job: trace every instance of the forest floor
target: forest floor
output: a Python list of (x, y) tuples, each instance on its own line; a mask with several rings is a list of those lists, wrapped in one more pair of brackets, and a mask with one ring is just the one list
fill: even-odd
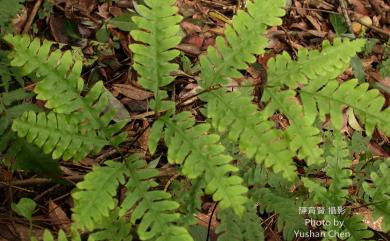
[[(131, 123), (125, 128), (131, 138), (119, 150), (125, 153), (140, 152), (147, 156), (147, 142), (149, 134), (149, 118), (155, 113), (148, 111), (148, 102), (152, 96), (150, 92), (143, 90), (137, 82), (135, 72), (132, 68), (132, 54), (128, 46), (132, 41), (128, 31), (132, 30), (130, 10), (134, 9), (132, 0), (107, 1), (87, 0), (55, 0), (51, 1), (31, 0), (25, 2), (25, 8), (13, 21), (12, 28), (15, 33), (26, 33), (76, 47), (84, 62), (83, 78), (89, 86), (102, 79), (119, 103), (112, 103), (123, 117), (131, 116)], [(268, 59), (284, 51), (295, 57), (299, 48), (319, 49), (324, 39), (332, 40), (337, 36), (366, 38), (369, 43), (361, 54), (352, 60), (351, 67), (339, 77), (343, 80), (354, 78), (367, 82), (379, 89), (387, 99), (387, 106), (390, 102), (390, 3), (384, 0), (288, 0), (283, 25), (268, 29), (269, 45), (266, 54), (258, 58), (257, 64), (247, 70), (246, 76), (259, 82), (263, 81)], [(30, 172), (11, 173), (7, 168), (0, 167), (0, 207), (15, 201), (22, 197), (29, 197), (38, 203), (38, 208), (33, 217), (33, 232), (39, 237), (44, 228), (68, 230), (71, 222), (69, 215), (72, 204), (70, 193), (76, 183), (96, 165), (107, 159), (116, 159), (119, 154), (116, 149), (105, 149), (100, 155), (87, 158), (78, 163), (61, 162), (62, 179), (66, 181), (65, 185), (53, 182), (49, 179)], [(183, 40), (177, 48), (182, 52), (180, 59), (181, 70), (177, 73), (174, 88), (174, 99), (180, 104), (179, 108), (190, 110), (197, 114), (201, 104), (196, 96), (198, 73), (198, 57), (206, 51), (207, 47), (214, 44), (216, 37), (223, 34), (224, 26), (230, 23), (232, 17), (238, 9), (245, 8), (245, 0), (177, 0), (177, 4), (184, 19), (181, 24)], [(28, 240), (29, 225), (27, 221), (11, 212), (0, 208), (0, 241)], [(211, 214), (213, 203), (205, 198), (202, 209), (197, 216), (199, 224), (214, 231), (220, 222)], [(383, 149), (383, 143), (390, 144), (390, 140), (385, 136), (376, 136), (366, 146), (377, 156), (390, 157), (389, 150)], [(276, 228), (274, 217), (270, 216), (267, 220), (267, 240), (283, 240)], [(175, 171), (159, 163), (165, 174), (165, 183), (169, 183), (177, 177)], [(346, 127), (344, 131), (348, 134), (350, 127)], [(370, 227), (375, 225), (366, 220)]]

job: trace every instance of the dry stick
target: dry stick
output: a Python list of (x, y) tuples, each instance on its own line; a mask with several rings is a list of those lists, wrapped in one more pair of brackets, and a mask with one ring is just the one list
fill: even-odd
[(352, 34), (354, 34), (352, 27), (352, 24), (348, 14), (347, 6), (347, 2), (346, 4), (345, 0), (339, 0), (343, 14), (350, 32)]
[(357, 23), (358, 22), (363, 25), (377, 32), (386, 36), (386, 37), (390, 37), (390, 32), (388, 32), (384, 30), (377, 27), (371, 25), (367, 25), (367, 23), (366, 23), (360, 19), (357, 19)]
[(41, 5), (43, 0), (37, 0), (31, 12), (27, 22), (25, 25), (23, 30), (22, 33), (25, 34), (29, 31), (31, 26), (38, 11)]
[(217, 207), (219, 203), (220, 202), (216, 202), (212, 210), (212, 212), (209, 219), (208, 227), (207, 232), (206, 241), (209, 241), (210, 234), (211, 228), (211, 224), (214, 213), (215, 212)]
[[(54, 180), (47, 178), (29, 178), (31, 179), (21, 180), (17, 180), (9, 183), (1, 182), (0, 183), (0, 188), (4, 187), (21, 186), (28, 186), (45, 184), (49, 184), (54, 182)], [(177, 170), (174, 168), (160, 168), (159, 171), (159, 177), (162, 177), (169, 176), (177, 174)], [(80, 181), (84, 179), (84, 175), (75, 175), (73, 176), (69, 176), (61, 179), (70, 182), (75, 182)]]
[(287, 8), (283, 8), (287, 10), (292, 9), (300, 9), (310, 11), (314, 11), (327, 13), (340, 14), (340, 13), (334, 11), (328, 10), (319, 9), (315, 8), (311, 8), (299, 7), (291, 6)]

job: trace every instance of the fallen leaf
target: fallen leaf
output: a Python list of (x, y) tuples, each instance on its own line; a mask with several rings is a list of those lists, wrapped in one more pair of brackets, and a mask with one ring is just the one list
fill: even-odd
[(382, 232), (382, 230), (381, 226), (383, 221), (383, 217), (378, 218), (377, 220), (373, 220), (372, 213), (373, 211), (365, 207), (361, 207), (363, 208), (359, 208), (356, 212), (355, 210), (354, 214), (357, 215), (361, 216), (364, 223), (370, 228), (377, 231)]
[(49, 200), (48, 207), (48, 211), (49, 209), (48, 215), (52, 222), (52, 224), (56, 226), (57, 228), (62, 229), (66, 232), (69, 233), (70, 231), (70, 226), (71, 222), (70, 220), (60, 206), (59, 206), (54, 202), (51, 200)]
[(77, 6), (79, 10), (83, 12), (84, 14), (88, 14), (89, 15), (95, 7), (96, 3), (96, 1), (94, 0), (79, 0), (78, 2), (78, 6)]
[(145, 100), (150, 98), (153, 97), (153, 93), (141, 89), (131, 85), (119, 84), (114, 84), (113, 87), (114, 90), (123, 95), (129, 98), (136, 100)]

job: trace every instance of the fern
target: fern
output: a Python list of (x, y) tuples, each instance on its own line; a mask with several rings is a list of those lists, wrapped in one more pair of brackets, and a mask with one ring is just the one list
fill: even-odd
[[(45, 100), (47, 108), (52, 108), (54, 112), (46, 116), (42, 113), (36, 116), (31, 113), (27, 113), (22, 117), (14, 121), (13, 128), (22, 137), (27, 137), (29, 141), (44, 149), (45, 153), (53, 152), (52, 157), (56, 159), (62, 156), (66, 160), (72, 158), (76, 160), (81, 160), (93, 150), (96, 154), (106, 145), (118, 145), (126, 139), (126, 133), (117, 134), (126, 124), (127, 120), (120, 121), (115, 124), (109, 125), (115, 115), (115, 110), (107, 110), (110, 93), (106, 90), (101, 82), (96, 83), (90, 90), (86, 96), (82, 98), (81, 93), (84, 88), (84, 83), (80, 76), (82, 66), (81, 61), (74, 59), (70, 51), (62, 53), (58, 50), (50, 53), (51, 44), (45, 40), (41, 45), (38, 39), (32, 41), (27, 37), (13, 36), (8, 35), (4, 38), (14, 45), (14, 51), (9, 55), (13, 58), (11, 64), (18, 67), (22, 68), (24, 74), (29, 74), (33, 72), (41, 79), (37, 84), (34, 90), (37, 95), (36, 99)], [(51, 132), (45, 131), (48, 127)], [(36, 123), (41, 121), (44, 123)]]
[(288, 197), (272, 192), (266, 188), (260, 188), (255, 190), (251, 195), (254, 200), (259, 203), (261, 212), (267, 211), (269, 213), (274, 212), (278, 214), (277, 225), (278, 229), (283, 232), (283, 237), (287, 240), (291, 240), (294, 236), (294, 231), (302, 230), (306, 230), (307, 228), (304, 224), (304, 218), (298, 214), (299, 203)]
[[(103, 167), (97, 167), (85, 177), (85, 180), (77, 185), (78, 190), (71, 195), (76, 200), (73, 217), (76, 227), (81, 228), (86, 228), (91, 231), (102, 227), (98, 224), (102, 222), (117, 205), (114, 197), (119, 184), (123, 184), (126, 188), (126, 197), (119, 207), (119, 217), (125, 216), (131, 209), (131, 223), (134, 224), (139, 221), (137, 231), (141, 240), (154, 240), (163, 241), (174, 240), (191, 241), (192, 239), (185, 228), (174, 225), (179, 218), (179, 214), (174, 212), (178, 208), (179, 204), (169, 199), (171, 195), (166, 192), (157, 190), (150, 190), (158, 185), (156, 182), (148, 180), (158, 175), (158, 170), (145, 168), (145, 164), (135, 156), (130, 156), (127, 160), (125, 164), (111, 161), (106, 162), (107, 166)], [(130, 179), (125, 183), (125, 177)]]
[(346, 106), (351, 107), (355, 113), (365, 125), (366, 134), (371, 135), (375, 127), (377, 126), (387, 133), (390, 133), (390, 125), (388, 121), (388, 117), (390, 113), (389, 107), (382, 111), (381, 110), (384, 104), (384, 99), (380, 94), (378, 90), (374, 89), (368, 90), (368, 83), (358, 84), (358, 80), (350, 80), (341, 84), (334, 80), (328, 81), (325, 85), (321, 78), (316, 81), (312, 81), (311, 83), (300, 90), (300, 94), (302, 99), (305, 115), (310, 119), (314, 119), (317, 113), (316, 108), (319, 109), (320, 118), (325, 119), (325, 114), (330, 114), (332, 123), (337, 129), (341, 129), (343, 120), (342, 108)]
[(351, 170), (347, 169), (351, 166), (352, 162), (349, 155), (348, 145), (342, 138), (340, 133), (332, 135), (328, 134), (328, 141), (332, 139), (332, 145), (331, 143), (329, 154), (326, 158), (327, 165), (326, 168), (326, 172), (327, 176), (331, 178), (332, 181), (328, 189), (317, 182), (305, 177), (302, 180), (304, 184), (310, 191), (312, 195), (314, 202), (319, 202), (326, 206), (342, 206), (346, 201), (348, 194), (347, 188), (352, 184), (351, 177), (352, 173)]
[(23, 69), (23, 74), (28, 74), (35, 72), (41, 79), (37, 84), (34, 90), (37, 95), (37, 99), (46, 101), (45, 107), (52, 109), (57, 113), (69, 115), (70, 114), (81, 123), (83, 128), (88, 129), (98, 130), (98, 135), (115, 145), (123, 141), (127, 137), (124, 133), (114, 136), (128, 121), (122, 121), (112, 126), (108, 126), (116, 113), (112, 110), (105, 113), (108, 103), (109, 93), (104, 87), (101, 81), (94, 85), (86, 96), (82, 98), (81, 93), (84, 88), (84, 82), (80, 76), (81, 72), (82, 64), (80, 60), (74, 60), (70, 51), (62, 53), (59, 49), (50, 53), (51, 43), (44, 40), (41, 46), (39, 39), (30, 40), (27, 36), (12, 36), (8, 35), (4, 38), (14, 46), (14, 50), (10, 55), (12, 58), (12, 65)]
[[(243, 196), (247, 190), (242, 184), (242, 179), (236, 176), (227, 176), (229, 172), (236, 171), (235, 167), (228, 163), (233, 159), (227, 155), (223, 155), (224, 149), (218, 142), (220, 138), (216, 135), (207, 135), (210, 125), (196, 125), (191, 115), (186, 111), (171, 118), (167, 115), (154, 123), (149, 144), (152, 154), (155, 150), (161, 133), (166, 124), (165, 137), (168, 148), (168, 159), (170, 163), (183, 164), (183, 174), (193, 179), (204, 175), (206, 182), (206, 192), (213, 195), (214, 200), (221, 201), (221, 208), (232, 207), (238, 214), (244, 211), (243, 205), (247, 199)], [(131, 32), (133, 38), (144, 43), (130, 46), (135, 54), (135, 68), (140, 76), (140, 82), (145, 88), (154, 92), (156, 103), (151, 106), (158, 113), (158, 106), (162, 99), (167, 97), (166, 92), (161, 92), (159, 88), (165, 86), (174, 80), (169, 76), (170, 72), (179, 69), (177, 65), (168, 62), (179, 55), (178, 51), (170, 50), (180, 42), (180, 37), (176, 36), (179, 28), (178, 23), (182, 18), (175, 15), (177, 9), (172, 6), (173, 0), (165, 2), (154, 0), (145, 1), (146, 5), (137, 7), (137, 11), (142, 17), (133, 18), (139, 29)]]
[(103, 241), (107, 240), (114, 241), (127, 241), (132, 240), (131, 229), (132, 224), (128, 222), (126, 218), (118, 216), (118, 209), (114, 209), (116, 210), (110, 212), (109, 216), (104, 217), (95, 227), (94, 232), (89, 234), (88, 241)]
[(125, 174), (126, 170), (123, 164), (117, 162), (107, 161), (105, 167), (95, 167), (92, 172), (91, 172), (85, 176), (84, 181), (77, 184), (77, 189), (72, 195), (76, 202), (76, 204), (73, 210), (73, 218), (76, 224), (76, 227), (85, 228), (92, 231), (95, 227), (95, 224), (101, 222), (103, 218), (109, 215), (109, 211), (115, 208), (116, 203), (113, 197), (116, 193), (119, 185), (125, 183)]
[(307, 84), (314, 80), (322, 80), (333, 79), (340, 75), (347, 67), (350, 62), (350, 58), (354, 56), (363, 48), (365, 41), (361, 39), (350, 41), (347, 38), (342, 40), (337, 38), (333, 41), (333, 45), (328, 41), (324, 41), (322, 47), (321, 51), (316, 50), (310, 51), (304, 48), (300, 49), (297, 56), (298, 61), (292, 61), (290, 56), (285, 52), (268, 62), (268, 82), (270, 86), (281, 86), (286, 85), (292, 88), (296, 88), (300, 84)]
[(379, 218), (383, 218), (382, 222), (381, 227), (384, 232), (388, 232), (390, 229), (390, 175), (388, 174), (390, 165), (388, 164), (390, 160), (388, 160), (387, 163), (381, 163), (378, 172), (372, 172), (370, 176), (373, 183), (373, 186), (366, 182), (363, 183), (362, 187), (369, 199), (367, 201), (372, 203), (374, 210), (373, 215), (373, 219), (376, 220)]
[(206, 193), (213, 194), (213, 199), (220, 202), (220, 208), (226, 208), (230, 207), (234, 209), (237, 214), (242, 214), (244, 209), (243, 205), (246, 201), (245, 193), (247, 192), (247, 188), (242, 185), (242, 179), (236, 175), (228, 176), (228, 173), (237, 171), (237, 168), (230, 164), (232, 157), (228, 155), (224, 154), (224, 147), (218, 143), (219, 139), (218, 135), (207, 134), (210, 128), (209, 124), (200, 124), (194, 126), (195, 122), (192, 116), (189, 112), (182, 112), (171, 119), (162, 118), (167, 127), (165, 131), (165, 140), (168, 147), (168, 161), (171, 163), (183, 164), (183, 174), (192, 179), (199, 177), (204, 175), (206, 182)]
[[(45, 230), (43, 236), (43, 241), (56, 241), (54, 240), (63, 241), (68, 241), (68, 238), (63, 230), (60, 230), (58, 234), (58, 239), (55, 239), (51, 233), (47, 230)], [(81, 239), (79, 235), (73, 233), (72, 238), (73, 239), (69, 239), (69, 241), (81, 241)], [(31, 240), (34, 241), (34, 239)]]
[(290, 123), (285, 132), (290, 148), (294, 153), (298, 151), (297, 157), (301, 159), (306, 159), (308, 165), (319, 164), (323, 161), (322, 157), (323, 151), (318, 147), (322, 140), (319, 129), (313, 126), (313, 120), (307, 119), (302, 107), (295, 98), (295, 91), (288, 90), (286, 91), (281, 91), (276, 88), (267, 88), (264, 92), (264, 100), (269, 102), (266, 109), (272, 112), (279, 111), (286, 115)]
[(247, 11), (239, 10), (232, 20), (232, 24), (227, 26), (225, 30), (225, 38), (221, 37), (217, 37), (216, 42), (216, 47), (209, 47), (206, 55), (201, 56), (200, 60), (201, 68), (201, 79), (199, 83), (204, 90), (214, 86), (227, 84), (230, 78), (241, 78), (242, 74), (238, 70), (246, 69), (248, 63), (253, 63), (256, 59), (254, 54), (260, 54), (264, 53), (264, 49), (268, 43), (266, 36), (259, 36), (265, 32), (267, 26), (274, 26), (282, 24), (281, 18), (285, 13), (283, 9), (285, 2), (284, 0), (269, 1), (263, 0), (258, 0), (254, 2), (248, 0), (247, 7)]
[(24, 112), (29, 111), (37, 111), (41, 110), (37, 106), (30, 103), (30, 98), (34, 96), (34, 94), (25, 92), (23, 89), (18, 89), (0, 94), (0, 159), (3, 160), (6, 165), (11, 167), (11, 162), (14, 169), (18, 169), (31, 170), (41, 175), (52, 177), (58, 177), (61, 172), (57, 162), (52, 160), (49, 156), (42, 153), (40, 149), (29, 143), (23, 139), (18, 137), (11, 129), (11, 125), (13, 120), (23, 115)]
[(235, 240), (240, 241), (264, 241), (264, 236), (262, 227), (260, 221), (262, 220), (257, 216), (256, 205), (253, 201), (247, 202), (245, 214), (241, 217), (237, 216), (235, 213), (230, 210), (223, 210), (219, 213), (219, 217), (222, 223), (216, 228), (216, 233), (219, 234), (218, 241), (231, 241)]
[(68, 160), (73, 157), (76, 160), (80, 160), (93, 151), (97, 154), (104, 146), (109, 144), (104, 138), (97, 136), (97, 134), (91, 131), (87, 132), (79, 127), (76, 121), (67, 117), (66, 115), (58, 114), (52, 112), (47, 115), (42, 112), (38, 114), (31, 111), (30, 112), (26, 112), (19, 118), (13, 121), (12, 129), (17, 132), (19, 137), (25, 137), (29, 143), (34, 143), (43, 150), (46, 154), (51, 153), (53, 158), (56, 159), (63, 157), (64, 160)]
[(270, 115), (265, 111), (261, 112), (257, 111), (256, 106), (251, 103), (251, 96), (243, 89), (234, 92), (226, 93), (222, 90), (216, 90), (204, 95), (214, 96), (209, 99), (207, 107), (207, 114), (215, 128), (222, 132), (227, 132), (227, 135), (231, 141), (238, 142), (241, 151), (246, 154), (248, 158), (254, 157), (258, 163), (264, 162), (267, 167), (272, 167), (275, 172), (281, 172), (286, 179), (291, 180), (296, 179), (296, 168), (292, 160), (293, 152), (289, 150), (288, 143), (283, 137), (283, 132), (274, 128), (274, 123), (268, 119)]
[(150, 107), (157, 113), (162, 109), (171, 108), (172, 103), (161, 101), (168, 96), (165, 91), (159, 89), (171, 83), (174, 78), (169, 74), (178, 69), (178, 65), (169, 62), (179, 55), (179, 50), (170, 50), (180, 43), (181, 39), (179, 35), (179, 23), (183, 17), (174, 14), (177, 12), (177, 8), (173, 6), (175, 0), (158, 1), (154, 0), (146, 0), (144, 5), (140, 5), (135, 9), (139, 15), (132, 18), (132, 19), (139, 29), (131, 31), (131, 35), (135, 40), (143, 42), (145, 44), (134, 44), (130, 45), (130, 49), (134, 52), (134, 68), (140, 76), (138, 80), (141, 85), (145, 88), (153, 91), (155, 98)]
[[(267, 119), (272, 113), (258, 113), (255, 106), (251, 104), (250, 90), (244, 93), (227, 93), (219, 89), (200, 96), (201, 99), (207, 102), (207, 116), (218, 130), (222, 132), (226, 131), (231, 140), (240, 142), (240, 149), (250, 157), (255, 156), (257, 162), (265, 162), (267, 167), (273, 167), (274, 172), (282, 172), (287, 179), (292, 180), (296, 177), (295, 167), (292, 162), (293, 153), (288, 149), (288, 145), (281, 131), (273, 129), (273, 123)], [(204, 89), (212, 89), (217, 86), (227, 84), (230, 78), (241, 78), (242, 74), (238, 70), (246, 69), (249, 63), (253, 63), (256, 59), (254, 55), (263, 53), (267, 43), (267, 39), (259, 34), (264, 33), (268, 25), (278, 25), (282, 22), (280, 18), (284, 13), (283, 7), (286, 1), (256, 1), (247, 3), (248, 12), (239, 11), (225, 31), (225, 38), (220, 37), (216, 38), (216, 47), (209, 47), (207, 54), (200, 58), (201, 70), (199, 85)], [(266, 149), (261, 143), (267, 145)], [(259, 142), (254, 142), (255, 138)]]
[[(329, 156), (326, 157), (327, 164), (326, 173), (331, 178), (331, 183), (328, 188), (327, 188), (316, 182), (307, 178), (302, 178), (304, 184), (308, 189), (315, 203), (319, 203), (326, 207), (337, 207), (342, 206), (346, 203), (348, 195), (348, 188), (352, 183), (351, 179), (352, 171), (348, 169), (352, 164), (352, 160), (349, 154), (348, 145), (342, 137), (340, 133), (336, 133), (333, 135), (328, 134), (328, 140), (332, 140), (332, 144), (330, 147)], [(339, 220), (344, 220), (344, 227), (330, 226), (324, 228), (330, 231), (340, 228), (339, 232), (347, 232), (351, 235), (348, 239), (349, 241), (358, 240), (363, 240), (372, 237), (373, 233), (367, 229), (367, 225), (365, 225), (359, 217), (355, 216), (349, 218), (345, 215), (342, 217), (329, 215), (325, 215), (324, 220), (332, 221), (336, 219)]]

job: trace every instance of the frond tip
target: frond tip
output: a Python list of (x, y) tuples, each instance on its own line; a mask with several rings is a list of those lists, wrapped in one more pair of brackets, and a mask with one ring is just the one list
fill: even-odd
[(59, 114), (52, 112), (46, 115), (44, 112), (37, 113), (30, 111), (25, 113), (21, 116), (13, 121), (12, 129), (17, 132), (19, 137), (25, 137), (29, 143), (33, 143), (44, 150), (45, 153), (52, 153), (53, 158), (56, 159), (61, 157), (65, 160), (72, 158), (76, 160), (81, 160), (91, 152), (99, 152), (104, 146), (109, 144), (105, 139), (100, 137), (93, 131), (86, 131), (81, 128), (75, 120), (65, 115)]
[(179, 23), (183, 17), (176, 15), (178, 9), (174, 6), (175, 0), (145, 0), (145, 5), (137, 5), (136, 10), (139, 15), (132, 18), (139, 29), (131, 31), (131, 35), (135, 40), (143, 43), (130, 44), (130, 48), (134, 54), (134, 68), (139, 75), (138, 81), (146, 89), (153, 91), (156, 99), (151, 104), (153, 109), (159, 109), (163, 99), (167, 97), (166, 91), (159, 90), (160, 88), (169, 84), (175, 79), (170, 75), (172, 71), (178, 70), (178, 65), (170, 62), (179, 55), (179, 51), (173, 49), (180, 43), (181, 39), (179, 32), (180, 28)]

